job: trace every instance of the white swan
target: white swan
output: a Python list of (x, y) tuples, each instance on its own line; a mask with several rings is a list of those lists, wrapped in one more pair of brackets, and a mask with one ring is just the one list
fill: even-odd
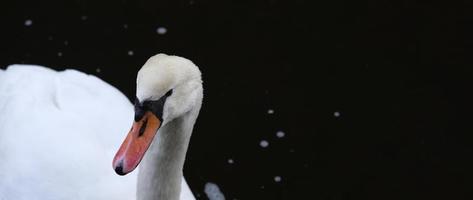
[[(46, 199), (50, 200), (63, 199), (135, 199), (135, 195), (140, 199), (195, 199), (182, 177), (182, 168), (193, 124), (198, 114), (202, 98), (202, 88), (199, 69), (191, 62), (183, 58), (160, 54), (149, 59), (138, 74), (137, 96), (141, 104), (148, 100), (156, 100), (172, 88), (172, 95), (167, 97), (162, 109), (162, 116), (155, 117), (148, 110), (138, 109), (144, 112), (144, 117), (133, 125), (136, 129), (147, 118), (149, 123), (142, 137), (148, 137), (153, 127), (153, 120), (162, 118), (162, 125), (149, 147), (140, 167), (138, 181), (135, 171), (124, 177), (116, 175), (110, 167), (110, 161), (129, 127), (130, 123), (133, 119), (133, 109), (126, 97), (114, 88), (97, 78), (74, 70), (58, 72), (37, 66), (14, 65), (0, 71), (0, 200)], [(115, 168), (121, 160), (123, 173), (131, 171), (129, 160), (140, 157), (145, 153), (136, 154), (130, 153), (126, 147), (135, 145), (123, 145), (115, 160)], [(138, 162), (131, 164), (136, 167)]]

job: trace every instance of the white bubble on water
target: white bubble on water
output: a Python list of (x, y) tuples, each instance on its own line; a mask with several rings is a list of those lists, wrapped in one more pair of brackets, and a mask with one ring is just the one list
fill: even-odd
[(209, 200), (225, 200), (225, 197), (218, 186), (215, 183), (209, 182), (205, 184), (204, 191), (207, 196)]

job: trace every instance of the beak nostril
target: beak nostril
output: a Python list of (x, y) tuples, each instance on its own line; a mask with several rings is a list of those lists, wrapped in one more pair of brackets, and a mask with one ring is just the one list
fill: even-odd
[(145, 119), (143, 122), (143, 123), (139, 131), (139, 135), (137, 136), (139, 137), (143, 135), (145, 130), (146, 130), (146, 126), (147, 126), (148, 119)]

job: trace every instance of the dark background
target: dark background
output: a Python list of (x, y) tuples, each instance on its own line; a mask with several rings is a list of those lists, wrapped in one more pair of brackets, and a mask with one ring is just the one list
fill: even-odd
[[(130, 99), (134, 98), (136, 73), (148, 57), (160, 52), (183, 56), (195, 62), (203, 72), (205, 92), (204, 104), (191, 141), (184, 172), (195, 195), (200, 199), (206, 199), (203, 189), (206, 182), (216, 182), (228, 199), (471, 199), (473, 191), (473, 164), (472, 103), (473, 65), (471, 57), (472, 37), (472, 2), (386, 1), (356, 1), (262, 0), (258, 1), (198, 0), (153, 1), (149, 0), (74, 1), (18, 1), (2, 2), (0, 9), (0, 67), (4, 68), (13, 63), (39, 64), (56, 69), (74, 68), (97, 76), (121, 90)], [(164, 36), (157, 33), (158, 26), (168, 28)], [(285, 138), (276, 137), (276, 131), (285, 131)], [(260, 146), (261, 139), (270, 143), (265, 149)], [(24, 26), (27, 20), (32, 20), (31, 26)], [(281, 176), (281, 182), (274, 181), (275, 176)], [(273, 114), (268, 114), (269, 109), (275, 110)], [(334, 112), (339, 112), (341, 116), (335, 117)]]

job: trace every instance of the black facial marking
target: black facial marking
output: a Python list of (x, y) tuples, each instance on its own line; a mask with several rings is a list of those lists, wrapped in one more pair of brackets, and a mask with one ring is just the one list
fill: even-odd
[(162, 118), (164, 106), (165, 103), (167, 98), (172, 95), (173, 91), (172, 89), (159, 99), (154, 101), (148, 100), (143, 101), (145, 102), (140, 103), (138, 99), (139, 98), (136, 98), (134, 108), (135, 106), (135, 121), (137, 122), (142, 119), (146, 111), (151, 111), (162, 123), (163, 119)]
[(164, 95), (167, 97), (171, 96), (173, 92), (172, 88), (171, 90), (170, 90)]
[(160, 121), (162, 121), (163, 110), (164, 106), (167, 96), (164, 96), (158, 100), (154, 101), (147, 101), (144, 103), (147, 110), (150, 111), (157, 116)]
[(145, 109), (143, 105), (139, 101), (137, 97), (135, 100), (134, 108), (135, 112), (134, 120), (137, 122), (142, 119), (145, 113)]
[(145, 119), (145, 120), (142, 125), (139, 131), (139, 133), (138, 137), (142, 136), (143, 135), (145, 130), (146, 130), (146, 126), (147, 126), (148, 119)]

